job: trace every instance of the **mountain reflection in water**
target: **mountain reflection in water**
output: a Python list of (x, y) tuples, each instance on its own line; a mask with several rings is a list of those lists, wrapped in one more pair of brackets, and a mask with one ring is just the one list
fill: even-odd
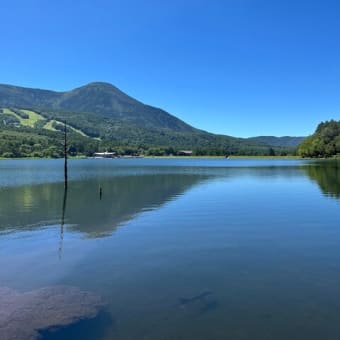
[[(156, 208), (163, 204), (180, 195), (194, 185), (208, 177), (197, 175), (180, 175), (171, 174), (167, 175), (153, 175), (89, 179), (84, 181), (70, 182), (66, 196), (62, 183), (51, 183), (28, 186), (11, 187), (4, 189), (0, 198), (0, 215), (3, 219), (0, 227), (3, 232), (14, 231), (43, 227), (49, 224), (61, 223), (63, 229), (64, 222), (68, 224), (70, 230), (84, 233), (89, 237), (98, 237), (108, 235), (121, 223), (130, 219), (141, 211)], [(99, 197), (99, 187), (102, 187), (102, 197)]]
[(61, 223), (61, 235), (66, 223), (68, 230), (84, 233), (88, 237), (100, 237), (108, 235), (120, 224), (129, 220), (142, 211), (154, 209), (172, 200), (203, 181), (211, 180), (215, 178), (230, 178), (251, 176), (275, 178), (304, 177), (305, 172), (313, 182), (318, 184), (324, 194), (336, 198), (340, 198), (340, 171), (339, 162), (317, 162), (308, 165), (292, 166), (268, 166), (247, 168), (243, 167), (229, 168), (212, 168), (208, 171), (200, 169), (187, 168), (179, 172), (150, 174), (150, 173), (133, 175), (105, 176), (92, 177), (81, 180), (71, 181), (67, 192), (65, 194), (62, 182), (13, 186), (4, 187), (0, 192), (0, 215), (1, 219), (0, 232), (15, 232), (40, 228)]

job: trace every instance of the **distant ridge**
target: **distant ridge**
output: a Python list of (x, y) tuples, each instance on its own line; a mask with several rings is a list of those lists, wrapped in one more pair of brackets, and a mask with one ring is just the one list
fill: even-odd
[(291, 147), (295, 148), (296, 147), (305, 140), (306, 137), (298, 137), (284, 136), (280, 137), (272, 136), (256, 136), (258, 137), (253, 137), (249, 138), (249, 140), (264, 144), (269, 146), (286, 147)]

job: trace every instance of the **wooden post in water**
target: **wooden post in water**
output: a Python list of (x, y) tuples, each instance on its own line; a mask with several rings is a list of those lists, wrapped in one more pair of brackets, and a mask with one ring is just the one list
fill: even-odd
[(65, 186), (64, 189), (63, 197), (62, 212), (61, 219), (60, 232), (59, 247), (58, 251), (59, 255), (59, 259), (61, 259), (62, 255), (63, 246), (64, 232), (65, 216), (67, 199), (67, 186)]
[(64, 185), (65, 189), (67, 189), (68, 179), (68, 173), (67, 156), (67, 134), (66, 119), (64, 122)]
[(61, 223), (60, 230), (59, 251), (59, 259), (61, 259), (62, 253), (63, 243), (64, 233), (65, 215), (67, 198), (68, 180), (68, 174), (67, 153), (67, 131), (66, 120), (65, 118), (64, 125), (64, 188), (63, 199), (62, 210)]

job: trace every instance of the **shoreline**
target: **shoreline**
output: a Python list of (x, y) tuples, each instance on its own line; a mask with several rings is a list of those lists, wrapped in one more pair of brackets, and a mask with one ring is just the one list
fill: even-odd
[[(117, 159), (223, 159), (228, 160), (247, 159), (251, 159), (282, 160), (286, 159), (287, 160), (291, 159), (292, 160), (340, 160), (340, 156), (335, 156), (327, 158), (317, 158), (294, 156), (293, 155), (287, 156), (257, 156), (237, 155), (232, 155), (228, 157), (222, 156), (154, 156), (132, 157), (105, 158), (97, 158), (100, 159), (112, 159), (110, 160)], [(42, 157), (30, 157), (12, 158), (8, 158), (0, 157), (0, 161), (11, 160), (52, 160), (65, 159), (62, 157), (58, 158)], [(69, 156), (68, 159), (71, 160), (91, 159), (95, 159), (94, 157), (78, 156)]]
[[(340, 159), (339, 157), (329, 158), (304, 158), (297, 156), (248, 156), (244, 155), (242, 156), (231, 156), (227, 157), (223, 156), (155, 156), (133, 157), (106, 158), (97, 158), (100, 159), (112, 159), (110, 160), (119, 159), (208, 159), (223, 159), (227, 160), (248, 159), (274, 159), (272, 160), (287, 159), (305, 160), (312, 159)], [(0, 161), (11, 160), (63, 160), (63, 158), (37, 157), (32, 157), (10, 158), (6, 158), (0, 157)], [(94, 159), (93, 157), (79, 156), (77, 157), (68, 157), (69, 160)]]

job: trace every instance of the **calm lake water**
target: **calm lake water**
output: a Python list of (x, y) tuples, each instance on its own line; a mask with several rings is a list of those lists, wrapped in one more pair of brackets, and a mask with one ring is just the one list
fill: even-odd
[(110, 159), (70, 160), (68, 192), (64, 193), (62, 160), (26, 160), (0, 161), (0, 287), (8, 287), (20, 293), (35, 291), (41, 288), (63, 285), (98, 295), (105, 304), (94, 317), (86, 318), (75, 315), (72, 323), (39, 332), (42, 339), (215, 339), (287, 340), (340, 339), (340, 164), (336, 162), (317, 162), (293, 160), (165, 159)]

